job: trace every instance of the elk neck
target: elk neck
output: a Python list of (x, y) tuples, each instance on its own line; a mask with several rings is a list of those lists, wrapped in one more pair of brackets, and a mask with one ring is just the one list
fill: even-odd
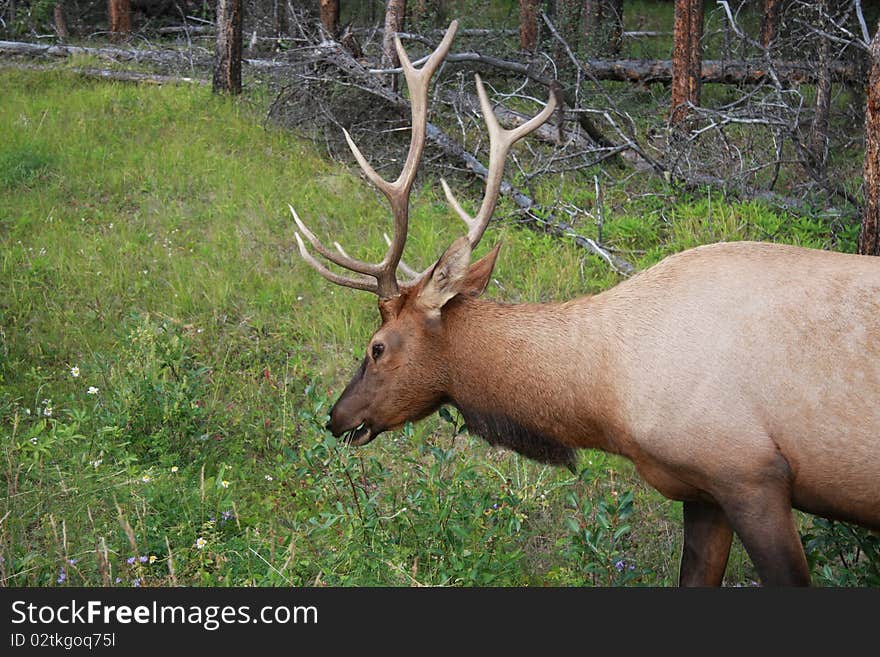
[(611, 438), (616, 410), (608, 335), (614, 336), (613, 319), (602, 312), (598, 297), (586, 297), (565, 303), (507, 305), (468, 297), (456, 297), (443, 310), (448, 400), (461, 410), (470, 429), (492, 443), (506, 446), (537, 460), (570, 466), (573, 448), (594, 448), (618, 452)]

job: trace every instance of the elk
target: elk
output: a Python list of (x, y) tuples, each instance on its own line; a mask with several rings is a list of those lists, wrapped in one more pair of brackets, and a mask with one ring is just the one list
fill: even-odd
[[(809, 585), (810, 574), (791, 508), (880, 530), (880, 259), (760, 242), (718, 243), (681, 252), (604, 292), (561, 303), (507, 305), (480, 298), (490, 280), (500, 246), (472, 264), (470, 260), (496, 206), (506, 156), (513, 144), (545, 121), (557, 106), (553, 95), (539, 114), (513, 131), (500, 128), (478, 75), (476, 86), (490, 138), (490, 162), (484, 197), (476, 216), (468, 215), (442, 180), (448, 202), (468, 228), (429, 269), (416, 273), (401, 260), (407, 233), (409, 195), (425, 143), (428, 82), (448, 52), (457, 26), (455, 22), (421, 69), (414, 68), (397, 38), (395, 42), (412, 100), (411, 146), (400, 176), (393, 183), (380, 178), (345, 132), (356, 161), (389, 201), (395, 226), (382, 262), (375, 264), (355, 260), (337, 243), (329, 250), (303, 223), (292, 207), (300, 255), (328, 281), (377, 294), (381, 325), (370, 339), (362, 364), (332, 408), (327, 429), (356, 446), (365, 445), (381, 433), (427, 416), (446, 403), (459, 408), (470, 431), (540, 462), (573, 465), (577, 449), (593, 447), (631, 459), (640, 475), (667, 498), (683, 501), (683, 539), (680, 585), (721, 585), (734, 532), (739, 536), (765, 585)], [(354, 273), (338, 274), (312, 255), (302, 237), (327, 261)], [(399, 282), (397, 268), (408, 277)]]

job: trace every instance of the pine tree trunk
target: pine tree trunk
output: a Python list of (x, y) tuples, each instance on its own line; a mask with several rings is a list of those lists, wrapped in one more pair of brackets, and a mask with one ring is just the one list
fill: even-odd
[(69, 34), (63, 2), (57, 2), (54, 8), (54, 24), (57, 37), (62, 41), (68, 39)]
[(535, 52), (538, 46), (540, 31), (538, 19), (540, 4), (540, 0), (519, 0), (520, 12), (520, 36), (521, 42), (520, 46), (521, 50), (529, 52)]
[[(561, 37), (576, 55), (579, 51), (579, 42), (581, 38), (579, 27), (583, 0), (555, 0), (554, 22)], [(557, 78), (567, 83), (575, 78), (575, 68), (562, 44), (557, 41), (554, 54), (557, 68)]]
[(286, 0), (274, 0), (273, 9), (273, 18), (274, 28), (276, 39), (287, 35), (288, 28), (287, 4)]
[(339, 31), (339, 15), (340, 9), (339, 0), (320, 0), (320, 16), (321, 22), (324, 28), (331, 36), (336, 37)]
[(860, 233), (858, 241), (858, 252), (862, 254), (880, 256), (880, 24), (870, 46), (871, 64), (867, 88), (866, 118), (865, 122), (866, 150), (864, 169), (864, 189), (865, 199)]
[(108, 6), (109, 22), (109, 30), (111, 34), (111, 39), (116, 40), (124, 38), (130, 34), (132, 29), (131, 5), (130, 0), (109, 0)]
[(670, 120), (672, 124), (679, 124), (688, 114), (688, 103), (698, 106), (700, 102), (701, 58), (701, 40), (703, 25), (703, 0), (675, 0), (675, 13), (672, 84), (672, 107)]
[(623, 0), (581, 0), (582, 10), (584, 43), (587, 55), (603, 57), (609, 55), (617, 56), (622, 48), (623, 26)]
[(220, 93), (239, 94), (241, 90), (242, 42), (242, 33), (243, 13), (242, 0), (218, 0), (217, 7), (217, 38), (214, 62), (213, 81), (213, 93)]
[[(830, 40), (822, 36), (818, 36), (819, 42), (819, 58), (817, 72), (815, 111), (811, 125), (809, 149), (813, 168), (820, 179), (825, 177), (827, 158), (829, 117), (832, 84), (831, 73), (831, 51)], [(827, 31), (828, 25), (824, 17), (827, 13), (828, 7), (828, 0), (821, 0), (819, 4), (823, 17), (821, 28)]]
[(764, 7), (761, 26), (761, 42), (764, 48), (769, 48), (776, 36), (778, 22), (781, 6), (781, 0), (764, 0)]
[[(395, 33), (403, 30), (406, 11), (406, 0), (388, 0), (385, 19), (383, 38), (383, 48), (382, 63), (384, 68), (394, 68), (399, 66), (399, 59), (394, 44), (394, 38)], [(391, 75), (391, 86), (396, 92), (397, 88), (397, 75)]]
[(609, 54), (616, 56), (620, 54), (622, 48), (623, 34), (623, 0), (606, 0), (608, 6), (606, 22), (608, 26), (608, 45), (607, 49)]

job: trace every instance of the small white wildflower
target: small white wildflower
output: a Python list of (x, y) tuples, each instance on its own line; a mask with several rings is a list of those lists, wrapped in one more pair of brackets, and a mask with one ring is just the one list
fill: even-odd
[(230, 484), (231, 483), (227, 480), (222, 480), (221, 482), (221, 486), (224, 488), (228, 488)]
[(41, 247), (39, 251), (39, 255), (42, 256), (46, 255), (47, 252), (45, 248), (43, 247)]
[(25, 409), (25, 414), (27, 415), (31, 415), (31, 410), (28, 408)]
[(78, 378), (80, 374), (80, 370), (79, 367), (75, 366), (70, 369), (70, 373), (73, 378)]
[(88, 391), (87, 389), (87, 394), (92, 395), (97, 395), (99, 391), (98, 387), (93, 386), (89, 386)]
[(269, 474), (268, 474), (266, 475), (265, 476), (265, 480), (270, 482), (273, 481), (273, 477)]
[(31, 444), (37, 444), (38, 440), (38, 438), (39, 437), (35, 436), (31, 438), (30, 439)]
[(207, 544), (207, 540), (202, 537), (200, 537), (196, 540), (195, 545), (198, 549), (203, 549)]
[(90, 461), (90, 464), (94, 467), (92, 468), (96, 469), (101, 465), (102, 461), (102, 459), (95, 459), (97, 460)]
[(179, 469), (178, 466), (174, 465), (176, 466), (172, 466), (170, 470), (172, 474), (173, 473), (177, 473)]
[(148, 483), (153, 479), (148, 475), (144, 475), (141, 477), (141, 481), (144, 483)]
[(112, 222), (109, 223), (109, 227), (111, 230), (114, 226), (114, 223)]
[(297, 301), (302, 301), (303, 299), (303, 297), (301, 296), (297, 296)]
[(50, 406), (46, 406), (43, 410), (43, 415), (47, 417), (51, 417), (53, 412), (53, 408)]
[(146, 275), (150, 272), (146, 269), (144, 269), (143, 271), (142, 269), (142, 274)]

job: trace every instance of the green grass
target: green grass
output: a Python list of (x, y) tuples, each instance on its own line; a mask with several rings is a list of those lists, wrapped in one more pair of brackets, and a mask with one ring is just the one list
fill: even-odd
[[(69, 74), (0, 71), (0, 277), (0, 438), (4, 457), (0, 472), (0, 585), (335, 585), (485, 584), (490, 585), (673, 584), (680, 547), (680, 508), (641, 483), (628, 462), (596, 452), (584, 452), (577, 475), (537, 465), (455, 431), (460, 420), (449, 413), (383, 436), (365, 449), (348, 449), (323, 431), (326, 413), (353, 368), (378, 319), (372, 296), (331, 286), (299, 260), (286, 204), (290, 202), (320, 235), (337, 239), (356, 255), (379, 257), (389, 216), (374, 191), (351, 170), (323, 159), (312, 145), (276, 129), (264, 129), (254, 110), (189, 86), (151, 88), (87, 81)], [(605, 194), (608, 214), (602, 238), (642, 268), (686, 246), (721, 239), (761, 238), (824, 245), (831, 225), (786, 217), (757, 204), (734, 204), (611, 181)], [(500, 240), (505, 245), (488, 295), (510, 301), (557, 300), (602, 290), (618, 281), (603, 262), (566, 243), (501, 222), (489, 229), (480, 254)], [(423, 267), (461, 232), (431, 180), (415, 191), (407, 260)], [(735, 548), (727, 581), (747, 584), (756, 578), (740, 546)], [(587, 208), (592, 202), (590, 177), (566, 182), (565, 194)], [(840, 567), (826, 559), (828, 570), (823, 581), (840, 581)], [(579, 231), (595, 236), (593, 219), (578, 217)]]

